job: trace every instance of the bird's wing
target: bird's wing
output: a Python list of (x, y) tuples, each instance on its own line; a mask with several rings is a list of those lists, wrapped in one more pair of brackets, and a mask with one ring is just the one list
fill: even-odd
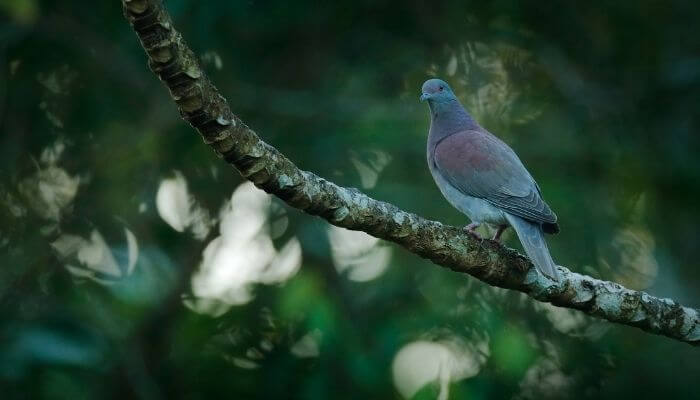
[(484, 131), (468, 130), (451, 135), (441, 140), (435, 147), (433, 161), (436, 168), (447, 181), (466, 195), (483, 199), (511, 214), (539, 223), (556, 223), (557, 217), (543, 200), (538, 186), (512, 149), (496, 137)]

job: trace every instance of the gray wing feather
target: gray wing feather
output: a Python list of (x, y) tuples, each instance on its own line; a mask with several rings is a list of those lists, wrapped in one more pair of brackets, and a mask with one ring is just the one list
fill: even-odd
[(447, 137), (439, 142), (435, 148), (434, 162), (437, 169), (451, 184), (467, 195), (485, 199), (490, 203), (514, 215), (539, 223), (556, 223), (557, 217), (543, 200), (537, 184), (512, 149), (490, 133), (479, 131), (463, 131)]

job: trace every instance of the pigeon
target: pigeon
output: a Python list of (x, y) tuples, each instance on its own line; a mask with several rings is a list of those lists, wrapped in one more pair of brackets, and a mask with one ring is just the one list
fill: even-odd
[(559, 275), (544, 237), (544, 233), (554, 234), (559, 232), (558, 218), (543, 199), (540, 188), (516, 154), (508, 145), (479, 125), (461, 104), (447, 83), (439, 79), (430, 79), (423, 84), (420, 100), (428, 102), (431, 120), (427, 144), (427, 158), (430, 172), (440, 191), (452, 206), (468, 216), (471, 222), (465, 229), (477, 236), (475, 229), (484, 223), (497, 229), (493, 239), (498, 241), (505, 228), (513, 227), (525, 251), (539, 272), (558, 282)]

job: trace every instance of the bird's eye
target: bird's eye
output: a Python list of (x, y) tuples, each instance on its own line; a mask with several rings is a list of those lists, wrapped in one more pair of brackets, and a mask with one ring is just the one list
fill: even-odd
[(439, 91), (443, 91), (444, 89), (443, 85), (442, 87), (441, 85), (439, 88)]

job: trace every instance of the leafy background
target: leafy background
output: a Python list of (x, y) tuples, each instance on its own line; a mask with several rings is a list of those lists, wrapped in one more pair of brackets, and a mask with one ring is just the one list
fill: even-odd
[[(117, 2), (0, 0), (0, 384), (4, 398), (313, 398), (479, 399), (504, 398), (697, 398), (695, 379), (700, 376), (699, 351), (680, 343), (549, 306), (436, 267), (388, 243), (337, 228), (285, 206), (246, 183), (210, 151), (178, 115), (166, 91), (146, 66), (144, 55)], [(424, 161), (428, 112), (418, 101), (420, 84), (431, 76), (445, 77), (478, 120), (517, 150), (561, 219), (562, 234), (548, 239), (555, 259), (574, 270), (699, 307), (697, 256), (699, 175), (700, 36), (696, 32), (700, 3), (684, 1), (595, 2), (475, 1), (418, 2), (212, 1), (172, 0), (165, 2), (177, 25), (235, 112), (301, 167), (413, 212), (451, 224), (466, 225), (466, 219), (446, 203), (431, 180)], [(511, 232), (506, 243), (519, 247)]]

